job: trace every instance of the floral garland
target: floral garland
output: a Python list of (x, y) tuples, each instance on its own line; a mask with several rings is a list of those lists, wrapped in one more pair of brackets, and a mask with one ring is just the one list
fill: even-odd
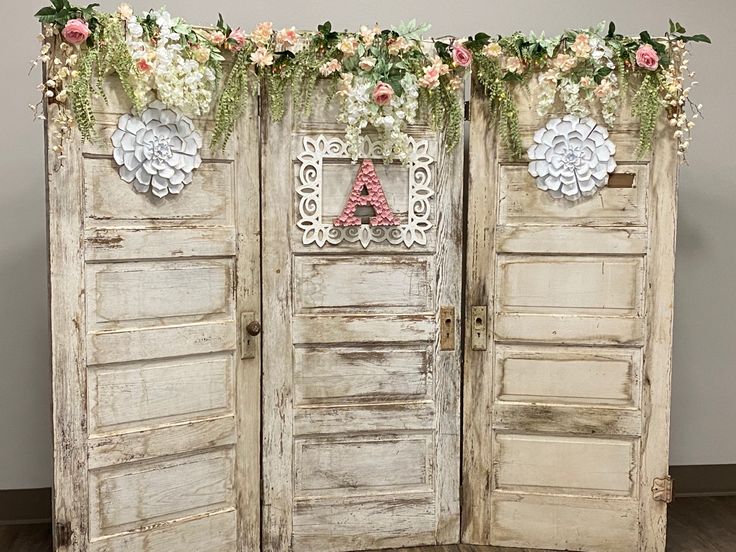
[(516, 34), (494, 39), (482, 32), (466, 43), (474, 55), (474, 70), (493, 106), (500, 113), (501, 131), (507, 146), (518, 158), (523, 154), (518, 127), (518, 114), (511, 100), (513, 86), (535, 79), (538, 85), (536, 108), (540, 116), (548, 115), (558, 100), (563, 104), (566, 113), (586, 117), (598, 106), (605, 123), (610, 125), (616, 122), (621, 94), (627, 85), (633, 89), (633, 114), (639, 118), (640, 126), (639, 157), (650, 150), (657, 120), (662, 110), (666, 108), (669, 124), (677, 129), (673, 132), (678, 141), (678, 154), (683, 160), (690, 141), (694, 120), (701, 115), (701, 105), (693, 103), (689, 98), (695, 75), (688, 67), (688, 52), (685, 45), (689, 42), (711, 42), (706, 35), (685, 35), (685, 29), (678, 23), (670, 21), (670, 27), (663, 40), (654, 39), (645, 31), (635, 38), (617, 34), (613, 23), (589, 29), (568, 31), (557, 37), (549, 38), (542, 36)]
[(498, 114), (502, 138), (518, 158), (523, 154), (512, 87), (536, 79), (538, 84), (537, 109), (542, 116), (550, 112), (558, 99), (570, 115), (586, 116), (598, 105), (605, 123), (615, 123), (622, 91), (626, 85), (633, 89), (633, 111), (641, 123), (640, 155), (649, 150), (658, 115), (666, 108), (683, 158), (701, 107), (689, 101), (694, 75), (688, 68), (686, 42), (711, 42), (705, 35), (688, 36), (678, 23), (672, 23), (663, 40), (654, 40), (644, 31), (637, 39), (616, 34), (614, 25), (566, 33), (551, 39), (518, 33), (493, 39), (483, 32), (464, 39), (449, 37), (429, 43), (422, 37), (430, 28), (412, 21), (391, 29), (364, 26), (357, 32), (336, 32), (328, 21), (313, 32), (298, 33), (294, 27), (275, 30), (270, 22), (261, 23), (251, 33), (226, 25), (221, 14), (214, 29), (195, 28), (162, 9), (137, 14), (125, 3), (113, 14), (100, 13), (94, 4), (79, 8), (64, 0), (55, 0), (36, 14), (43, 25), (41, 54), (32, 64), (45, 63), (48, 79), (40, 87), (44, 99), (32, 108), (39, 119), (44, 102), (58, 106), (53, 112), (56, 131), (52, 148), (63, 160), (63, 143), (75, 125), (85, 141), (94, 138), (93, 96), (104, 96), (103, 78), (115, 72), (136, 113), (156, 99), (188, 116), (204, 116), (214, 111), (215, 125), (211, 143), (224, 147), (250, 98), (259, 87), (266, 89), (269, 115), (277, 122), (284, 116), (288, 91), (295, 110), (308, 116), (317, 82), (329, 82), (340, 101), (339, 122), (344, 123), (349, 155), (357, 161), (367, 132), (378, 135), (379, 150), (386, 160), (407, 160), (409, 138), (406, 127), (416, 122), (426, 109), (435, 128), (444, 132), (445, 146), (453, 149), (460, 139), (463, 116), (459, 93), (466, 72), (471, 66), (494, 111)]

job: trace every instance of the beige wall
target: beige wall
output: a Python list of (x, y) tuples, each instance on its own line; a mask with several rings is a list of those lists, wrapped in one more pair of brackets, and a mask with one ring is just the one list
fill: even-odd
[[(736, 3), (728, 0), (670, 0), (598, 2), (587, 0), (547, 2), (527, 0), (479, 1), (390, 1), (360, 2), (315, 0), (268, 2), (170, 0), (156, 3), (134, 2), (138, 10), (165, 3), (172, 12), (200, 24), (214, 23), (218, 11), (247, 29), (263, 19), (309, 29), (329, 18), (335, 28), (352, 28), (377, 21), (386, 26), (413, 18), (432, 22), (434, 35), (471, 33), (481, 30), (492, 33), (535, 30), (555, 34), (565, 27), (588, 26), (602, 19), (613, 19), (621, 32), (635, 33), (646, 27), (654, 33), (663, 31), (669, 17), (680, 21), (691, 30), (710, 34), (716, 46), (694, 48), (693, 65), (702, 84), (696, 98), (706, 105), (706, 119), (700, 123), (690, 155), (690, 166), (682, 167), (681, 178), (672, 424), (672, 464), (736, 463), (736, 438), (732, 424), (736, 417), (736, 340), (734, 274), (736, 270), (736, 202), (732, 184), (736, 171), (736, 154), (729, 145), (736, 122), (734, 106), (736, 37), (731, 29), (736, 16)], [(49, 486), (51, 480), (50, 397), (49, 381), (42, 125), (32, 123), (26, 104), (35, 102), (38, 73), (27, 78), (28, 61), (36, 55), (38, 27), (31, 16), (45, 1), (3, 0), (0, 102), (5, 108), (4, 123), (0, 129), (0, 156), (3, 168), (0, 189), (0, 483), (0, 489)], [(113, 10), (118, 2), (102, 0), (103, 8)]]

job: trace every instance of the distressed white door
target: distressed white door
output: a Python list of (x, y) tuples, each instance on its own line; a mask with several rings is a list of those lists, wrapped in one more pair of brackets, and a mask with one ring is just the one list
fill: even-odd
[[(158, 199), (138, 192), (118, 177), (110, 140), (119, 116), (130, 108), (119, 87), (110, 82), (106, 85), (110, 105), (96, 104), (99, 139), (82, 146), (76, 134), (67, 143), (67, 158), (60, 170), (54, 170), (55, 155), (49, 154), (48, 184), (54, 420), (54, 482), (55, 548), (65, 552), (188, 552), (192, 550), (226, 552), (258, 550), (259, 543), (259, 428), (259, 358), (241, 359), (239, 317), (259, 316), (258, 124), (255, 105), (250, 108), (225, 152), (202, 149), (203, 164), (180, 195)], [(212, 120), (195, 120), (195, 125), (208, 142)], [(47, 132), (56, 131), (51, 121)]]
[[(263, 549), (270, 552), (322, 552), (455, 542), (459, 540), (459, 336), (453, 321), (460, 312), (461, 268), (461, 151), (445, 155), (436, 133), (424, 126), (413, 127), (413, 160), (406, 166), (373, 161), (388, 200), (403, 222), (398, 229), (335, 229), (332, 225), (347, 200), (360, 165), (351, 164), (345, 152), (341, 125), (335, 123), (336, 102), (303, 120), (288, 113), (283, 123), (269, 123), (263, 136), (263, 279), (264, 283), (263, 432)], [(440, 345), (441, 324), (448, 328), (452, 343), (444, 351)], [(448, 321), (440, 323), (442, 307), (455, 308)], [(322, 105), (323, 90), (314, 104)]]
[[(497, 130), (486, 109), (486, 101), (474, 86), (471, 108), (467, 294), (468, 329), (465, 346), (463, 483), (463, 541), (472, 543), (548, 549), (604, 551), (665, 550), (666, 504), (655, 499), (654, 480), (667, 475), (676, 188), (676, 147), (661, 120), (653, 154), (639, 161), (634, 154), (639, 135), (628, 105), (624, 105), (610, 136), (616, 147), (617, 175), (595, 196), (575, 203), (555, 199), (537, 189), (525, 163), (515, 163), (499, 141)], [(520, 125), (525, 149), (531, 144), (533, 133), (546, 122), (529, 103), (535, 91), (518, 94)]]

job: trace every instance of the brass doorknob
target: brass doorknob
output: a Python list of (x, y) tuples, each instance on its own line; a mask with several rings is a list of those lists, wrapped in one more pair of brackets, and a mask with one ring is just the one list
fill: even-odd
[(252, 321), (246, 326), (246, 330), (248, 334), (252, 336), (256, 336), (260, 334), (262, 329), (262, 328), (261, 324), (257, 321)]

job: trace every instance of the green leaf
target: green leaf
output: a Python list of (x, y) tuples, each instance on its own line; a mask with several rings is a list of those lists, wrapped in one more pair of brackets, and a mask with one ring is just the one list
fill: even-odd
[(681, 37), (684, 41), (689, 42), (699, 42), (711, 44), (711, 39), (707, 36), (703, 34), (697, 34), (692, 36), (684, 37), (686, 36)]
[(56, 14), (56, 9), (53, 7), (50, 6), (42, 8), (37, 12), (36, 11), (35, 17), (39, 17), (38, 18), (42, 17), (55, 16)]
[(653, 43), (652, 39), (648, 31), (643, 31), (640, 33), (640, 37), (642, 41), (642, 42), (646, 43), (651, 44)]
[(612, 21), (611, 20), (608, 27), (607, 38), (611, 38), (615, 36), (615, 31), (616, 27), (614, 22)]
[(437, 41), (434, 43), (435, 49), (440, 56), (447, 55), (448, 55), (449, 49), (449, 45), (441, 41)]

